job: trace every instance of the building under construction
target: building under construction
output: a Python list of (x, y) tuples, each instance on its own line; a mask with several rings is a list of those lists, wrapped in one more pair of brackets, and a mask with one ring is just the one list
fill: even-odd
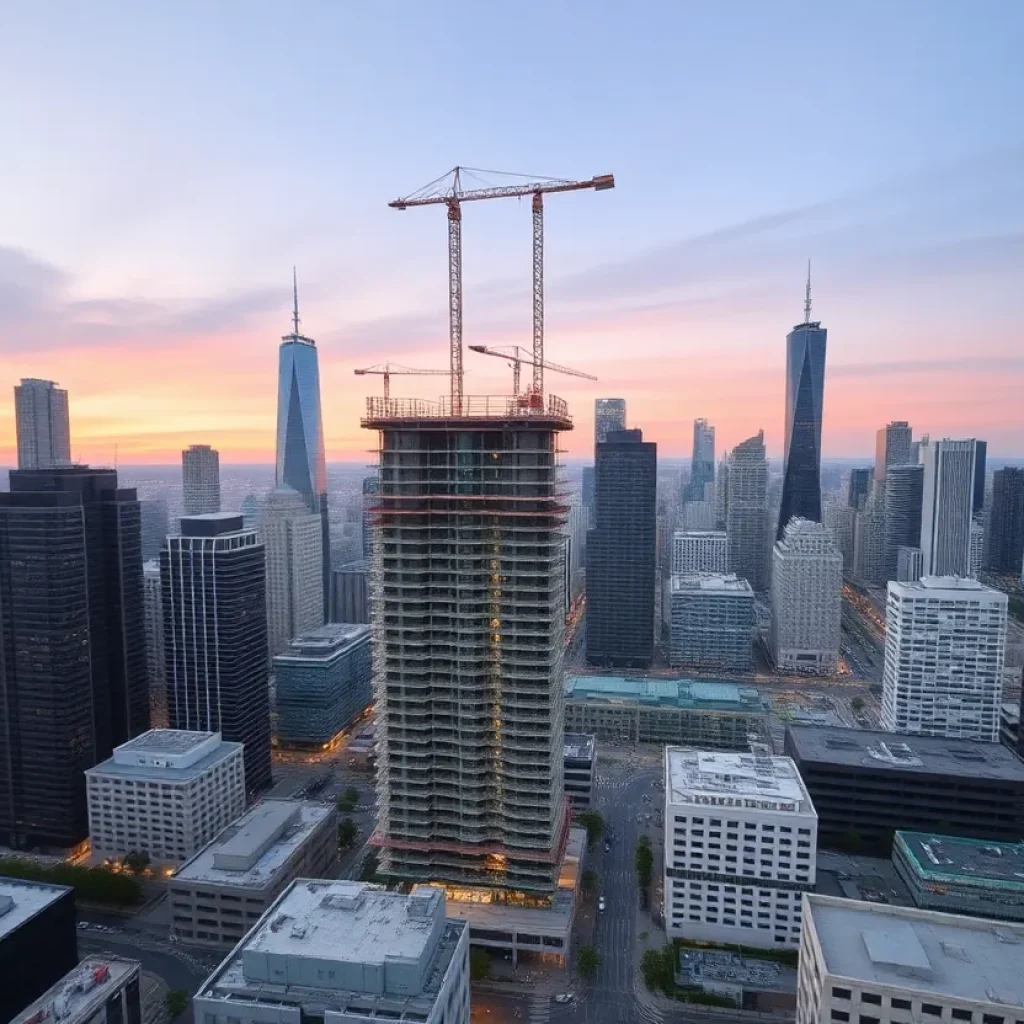
[(564, 697), (564, 614), (563, 525), (569, 511), (558, 482), (558, 436), (572, 426), (565, 402), (554, 396), (461, 397), (436, 402), (370, 397), (362, 426), (379, 432), (380, 488), (371, 512), (373, 530), (370, 593), (377, 731), (379, 824), (373, 841), (381, 851), (381, 872), (396, 879), (441, 881), (453, 888), (494, 887), (543, 898), (555, 891), (570, 822), (562, 781)]

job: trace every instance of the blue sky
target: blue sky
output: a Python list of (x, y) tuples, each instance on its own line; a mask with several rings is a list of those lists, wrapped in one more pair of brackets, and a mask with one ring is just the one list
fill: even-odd
[[(554, 197), (547, 208), (549, 356), (599, 373), (600, 384), (558, 383), (579, 411), (581, 451), (595, 394), (625, 393), (633, 419), (673, 454), (685, 451), (691, 418), (708, 414), (729, 445), (765, 426), (771, 450), (781, 439), (782, 340), (801, 310), (804, 260), (813, 256), (816, 312), (831, 330), (824, 444), (833, 455), (869, 453), (871, 430), (889, 418), (908, 418), (933, 433), (987, 432), (996, 453), (1024, 453), (1024, 345), (1024, 3), (447, 3), (8, 3), (0, 11), (0, 347), (9, 376), (55, 376), (71, 389), (73, 417), (86, 448), (128, 434), (155, 457), (202, 431), (242, 459), (272, 445), (274, 346), (287, 325), (291, 265), (298, 263), (306, 329), (322, 343), (327, 437), (340, 456), (359, 446), (358, 400), (368, 388), (350, 369), (389, 357), (443, 366), (445, 321), (444, 225), (441, 210), (394, 212), (385, 205), (456, 164), (568, 177), (614, 172), (615, 192)], [(522, 341), (528, 328), (529, 219), (524, 205), (510, 201), (475, 205), (464, 218), (467, 341)], [(499, 368), (480, 368), (480, 385), (495, 390)], [(239, 358), (254, 361), (239, 380)]]

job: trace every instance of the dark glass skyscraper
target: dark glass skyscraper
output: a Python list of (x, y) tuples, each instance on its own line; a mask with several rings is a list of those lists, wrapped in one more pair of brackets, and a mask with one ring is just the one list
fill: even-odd
[(276, 449), (276, 486), (286, 484), (302, 495), (312, 511), (320, 514), (323, 539), (323, 572), (324, 620), (329, 617), (330, 584), (330, 543), (325, 456), (321, 409), (318, 356), (314, 340), (300, 334), (296, 291), (292, 333), (283, 337), (279, 357), (279, 379)]
[(821, 522), (821, 492), (820, 477), (821, 443), (827, 332), (819, 323), (810, 320), (810, 283), (809, 278), (804, 322), (794, 327), (787, 337), (786, 409), (784, 462), (781, 502), (776, 538), (782, 539), (785, 526), (791, 518), (797, 517), (816, 522)]
[(984, 506), (986, 476), (987, 442), (982, 440), (975, 440), (975, 469), (972, 508), (972, 514), (977, 515), (983, 510)]
[(704, 418), (694, 419), (693, 430), (693, 445), (688, 496), (691, 501), (703, 501), (705, 496), (705, 485), (714, 482), (715, 476), (715, 428)]
[(643, 440), (640, 429), (611, 432), (597, 447), (595, 479), (595, 526), (587, 534), (587, 568), (586, 657), (591, 663), (604, 666), (642, 668), (649, 666), (653, 656), (654, 634), (654, 594), (656, 582), (656, 503), (657, 445)]
[(79, 466), (56, 469), (11, 471), (11, 491), (0, 495), (0, 786), (0, 842), (16, 847), (75, 845), (88, 835), (83, 771), (110, 756), (113, 747), (149, 728), (149, 712), (139, 506), (134, 489), (118, 489), (116, 472)]
[(241, 514), (218, 513), (181, 518), (181, 536), (168, 538), (168, 546), (161, 551), (161, 580), (169, 726), (176, 729), (220, 731), (225, 740), (244, 743), (246, 787), (250, 792), (267, 788), (271, 784), (270, 723), (267, 656), (268, 642), (265, 553), (254, 530), (245, 530)]
[(995, 472), (992, 503), (989, 523), (990, 539), (988, 555), (988, 567), (999, 573), (1021, 574), (1024, 557), (1024, 469), (1008, 467)]
[(848, 493), (848, 507), (856, 509), (863, 507), (871, 487), (872, 469), (868, 468), (857, 468), (851, 469), (850, 474)]
[(918, 464), (904, 465), (889, 465), (884, 482), (885, 490), (885, 515), (884, 526), (885, 548), (885, 581), (898, 579), (899, 547), (919, 548), (921, 543), (922, 510), (924, 467)]

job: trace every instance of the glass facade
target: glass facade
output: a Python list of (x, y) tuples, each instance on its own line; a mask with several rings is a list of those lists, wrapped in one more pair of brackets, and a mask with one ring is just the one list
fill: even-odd
[(787, 337), (787, 385), (783, 485), (776, 539), (781, 539), (786, 525), (793, 517), (821, 523), (821, 493), (820, 476), (821, 440), (827, 331), (817, 322), (807, 322), (794, 328)]

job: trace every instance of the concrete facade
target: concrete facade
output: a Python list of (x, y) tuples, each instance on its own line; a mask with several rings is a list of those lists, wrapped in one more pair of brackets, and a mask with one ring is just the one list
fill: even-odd
[(701, 573), (674, 575), (665, 583), (662, 609), (669, 640), (669, 662), (672, 667), (693, 667), (747, 671), (751, 668), (754, 619), (754, 594), (748, 581), (731, 574)]
[(71, 465), (68, 392), (57, 387), (54, 381), (26, 378), (14, 387), (18, 462), (18, 469), (49, 469)]
[(219, 452), (207, 445), (193, 445), (182, 451), (183, 497), (183, 512), (187, 516), (221, 512), (220, 502)]
[(672, 561), (672, 574), (709, 573), (724, 573), (729, 572), (727, 534), (723, 531), (705, 530), (677, 531), (673, 534)]

